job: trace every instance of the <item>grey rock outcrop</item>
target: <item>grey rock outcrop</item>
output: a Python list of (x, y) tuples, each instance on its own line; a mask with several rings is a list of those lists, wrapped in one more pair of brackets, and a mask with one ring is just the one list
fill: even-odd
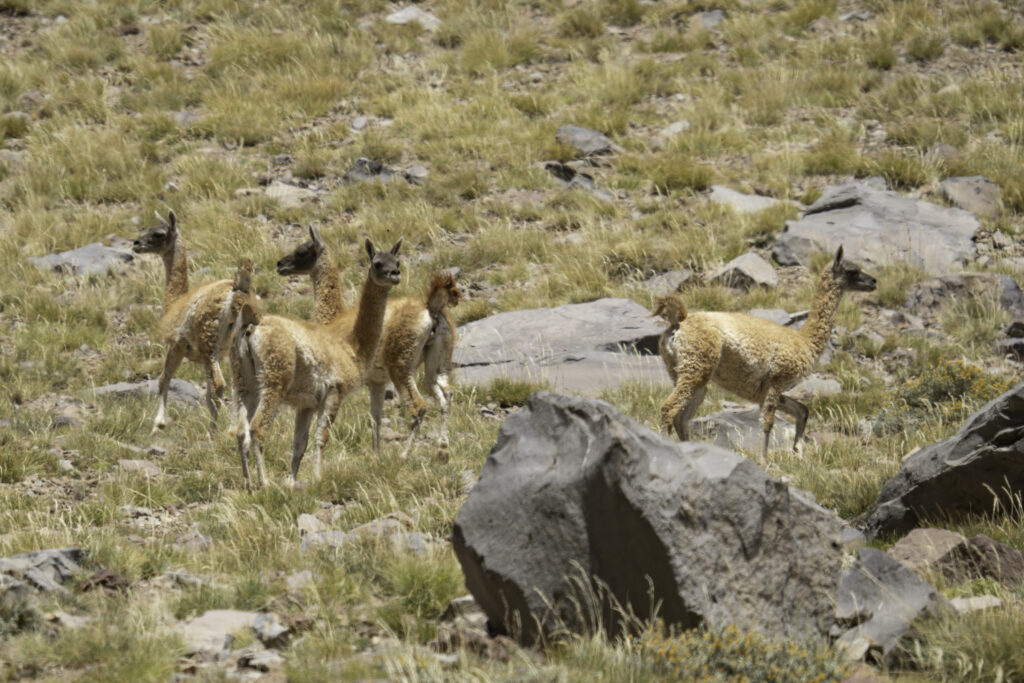
[(935, 566), (947, 579), (958, 583), (966, 580), (982, 578), (991, 578), (1014, 587), (1024, 581), (1024, 554), (1012, 547), (996, 541), (985, 535), (978, 535), (955, 546), (934, 562)]
[(573, 148), (585, 156), (599, 155), (611, 152), (615, 147), (614, 143), (600, 132), (573, 125), (562, 125), (557, 129), (556, 139), (559, 143)]
[(597, 186), (592, 176), (586, 173), (581, 172), (566, 164), (556, 161), (548, 161), (543, 164), (545, 169), (560, 182), (563, 187), (572, 188), (580, 188), (603, 200), (611, 200), (616, 197), (610, 192)]
[(200, 616), (178, 626), (185, 644), (185, 655), (198, 655), (207, 659), (218, 659), (230, 650), (234, 642), (234, 634), (252, 630), (257, 620), (261, 617), (261, 613), (226, 609), (207, 610)]
[(859, 641), (864, 644), (870, 657), (883, 660), (891, 654), (899, 641), (910, 629), (915, 620), (927, 613), (935, 613), (949, 608), (947, 601), (928, 583), (882, 551), (872, 548), (861, 548), (854, 565), (844, 572), (840, 581), (836, 605), (836, 626), (833, 634), (837, 636), (839, 644), (850, 647)]
[(889, 555), (914, 572), (919, 572), (933, 566), (936, 562), (950, 551), (968, 540), (963, 535), (949, 530), (933, 528), (920, 528), (913, 530), (895, 544), (887, 551)]
[[(763, 436), (759, 421), (760, 410), (757, 406), (750, 408), (734, 408), (722, 410), (693, 420), (690, 427), (694, 437), (703, 440), (708, 440), (721, 448), (751, 452), (759, 452)], [(773, 450), (792, 450), (796, 427), (780, 412), (776, 412), (774, 425), (769, 438), (769, 448)]]
[(736, 258), (707, 274), (706, 278), (708, 282), (746, 290), (759, 286), (775, 288), (778, 284), (778, 276), (773, 266), (754, 252), (748, 252)]
[(995, 499), (1009, 505), (1011, 497), (1024, 491), (1024, 382), (987, 404), (969, 418), (953, 437), (923, 448), (906, 459), (897, 475), (885, 484), (868, 519), (867, 532), (870, 538), (881, 534), (904, 533), (917, 526), (920, 519), (927, 516), (948, 518), (969, 513), (990, 513)]
[(123, 269), (126, 264), (135, 260), (130, 248), (124, 247), (109, 247), (97, 242), (72, 250), (40, 257), (29, 257), (29, 262), (41, 269), (77, 275), (104, 274), (111, 270), (118, 271)]
[(1001, 192), (999, 187), (982, 176), (971, 176), (969, 177), (955, 177), (944, 180), (940, 185), (941, 191), (951, 202), (960, 208), (982, 217), (997, 217), (1001, 211)]
[(844, 245), (846, 258), (868, 265), (878, 266), (904, 262), (917, 266), (931, 273), (945, 273), (960, 269), (962, 264), (976, 255), (976, 247), (972, 239), (979, 226), (977, 219), (966, 211), (944, 207), (929, 202), (907, 198), (894, 192), (876, 189), (862, 183), (849, 183), (827, 189), (819, 200), (806, 210), (802, 219), (787, 222), (774, 247), (773, 257), (780, 265), (808, 265), (813, 254), (820, 251), (834, 253), (840, 245)]
[(936, 318), (945, 306), (958, 299), (979, 298), (997, 300), (1002, 308), (1012, 316), (1024, 319), (1024, 294), (1013, 278), (1005, 274), (970, 272), (965, 272), (927, 279), (911, 286), (908, 290), (904, 306), (914, 314), (930, 319)]
[(536, 382), (547, 382), (552, 388), (592, 395), (626, 381), (641, 381), (668, 386), (668, 377), (657, 351), (658, 340), (663, 328), (645, 307), (629, 299), (607, 298), (585, 303), (501, 313), (460, 326), (454, 361), (461, 383), (486, 383), (497, 377)]
[(439, 28), (442, 24), (441, 20), (433, 14), (413, 5), (409, 5), (401, 9), (386, 16), (384, 20), (388, 23), (402, 25), (414, 22), (419, 23), (426, 31), (434, 31)]
[(17, 582), (22, 582), (34, 591), (47, 592), (64, 592), (63, 584), (71, 580), (80, 569), (80, 565), (87, 556), (87, 551), (80, 548), (62, 548), (41, 550), (0, 558), (0, 574)]
[[(107, 396), (116, 397), (136, 396), (143, 397), (153, 397), (157, 396), (158, 381), (154, 379), (134, 383), (124, 382), (101, 386), (92, 390), (93, 395), (99, 397)], [(198, 406), (201, 400), (199, 391), (193, 383), (175, 378), (170, 383), (168, 394), (168, 399), (191, 407)]]
[[(571, 603), (577, 589), (593, 576), (624, 606), (628, 605), (640, 616), (649, 615), (653, 602), (661, 602), (659, 617), (684, 629), (704, 623), (714, 628), (731, 624), (783, 638), (825, 633), (833, 626), (834, 603), (842, 556), (840, 519), (796, 490), (767, 476), (755, 463), (712, 445), (672, 442), (629, 419), (604, 402), (537, 392), (502, 424), (497, 442), (488, 456), (479, 480), (456, 517), (452, 542), (471, 592), (492, 623), (526, 642), (561, 625), (581, 631), (593, 614), (580, 617)], [(606, 625), (614, 633), (615, 616), (606, 602), (599, 609)]]

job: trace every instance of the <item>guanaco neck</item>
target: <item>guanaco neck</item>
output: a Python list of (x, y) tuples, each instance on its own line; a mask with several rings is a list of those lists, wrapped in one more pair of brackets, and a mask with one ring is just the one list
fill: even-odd
[(171, 249), (162, 254), (165, 268), (165, 288), (164, 309), (167, 310), (173, 302), (185, 295), (189, 290), (188, 266), (186, 249), (181, 239), (177, 236)]
[(842, 287), (831, 275), (830, 266), (826, 266), (820, 277), (810, 313), (806, 322), (799, 331), (809, 342), (814, 352), (816, 358), (821, 355), (829, 341), (835, 322), (837, 312), (843, 293)]
[(322, 253), (317, 260), (311, 273), (313, 285), (315, 305), (315, 322), (322, 324), (326, 324), (334, 319), (344, 312), (344, 308), (339, 271), (330, 256), (326, 253)]
[(378, 284), (368, 275), (362, 289), (355, 323), (349, 338), (349, 342), (354, 349), (359, 362), (367, 367), (375, 356), (382, 332), (388, 294), (391, 287)]

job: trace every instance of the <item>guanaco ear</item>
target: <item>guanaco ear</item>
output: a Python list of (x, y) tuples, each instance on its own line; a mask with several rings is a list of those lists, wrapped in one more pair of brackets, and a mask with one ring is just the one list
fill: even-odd
[(168, 223), (172, 231), (176, 230), (176, 225), (177, 221), (175, 212), (173, 210), (169, 210), (168, 215)]
[(836, 266), (841, 263), (843, 258), (843, 247), (844, 246), (840, 245), (837, 250), (835, 261)]
[(402, 242), (402, 238), (399, 239), (395, 244), (390, 250), (390, 254), (397, 256), (399, 252)]
[(318, 227), (311, 225), (309, 228), (310, 237), (317, 252), (320, 253), (324, 251), (324, 245), (321, 234)]
[(369, 257), (372, 260), (374, 258), (376, 251), (370, 239), (368, 237), (365, 242), (365, 247)]

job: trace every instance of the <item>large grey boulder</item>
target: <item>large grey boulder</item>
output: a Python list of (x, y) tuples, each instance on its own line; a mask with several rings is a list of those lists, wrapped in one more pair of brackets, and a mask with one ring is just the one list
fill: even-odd
[(868, 520), (867, 533), (870, 538), (883, 534), (904, 533), (917, 526), (922, 517), (950, 518), (970, 513), (991, 513), (995, 499), (1010, 506), (1013, 498), (1024, 492), (1024, 382), (989, 403), (970, 417), (952, 437), (926, 447), (907, 458), (897, 475), (884, 484)]
[(184, 641), (186, 655), (197, 655), (203, 658), (212, 660), (222, 658), (232, 647), (236, 634), (253, 632), (262, 613), (227, 609), (218, 609), (205, 611), (201, 616), (180, 624), (178, 628)]
[(460, 326), (454, 360), (460, 382), (481, 384), (500, 377), (524, 381), (545, 382), (554, 389), (596, 395), (602, 390), (633, 380), (669, 386), (668, 377), (657, 351), (658, 339), (664, 327), (643, 306), (629, 299), (606, 298), (590, 302), (556, 307), (504, 312)]
[[(721, 448), (751, 452), (759, 452), (762, 446), (763, 433), (759, 422), (760, 410), (757, 406), (749, 408), (728, 408), (691, 421), (691, 430), (694, 437), (710, 441)], [(769, 439), (769, 448), (773, 450), (792, 450), (795, 436), (795, 427), (781, 412), (777, 411), (774, 424)]]
[[(800, 492), (766, 475), (755, 463), (712, 445), (673, 442), (638, 424), (602, 401), (569, 397), (541, 391), (504, 421), (478, 481), (455, 519), (452, 543), (470, 591), (493, 624), (527, 643), (561, 626), (580, 631), (594, 614), (578, 615), (572, 599), (584, 598), (576, 589), (591, 577), (603, 583), (619, 603), (645, 618), (659, 602), (658, 617), (681, 628), (735, 625), (785, 638), (827, 633), (833, 625), (834, 603), (841, 562), (841, 521)], [(616, 618), (605, 601), (601, 607), (604, 624), (614, 631)]]
[(979, 226), (977, 219), (968, 212), (902, 196), (897, 193), (854, 182), (830, 188), (798, 220), (788, 221), (773, 250), (773, 258), (781, 265), (808, 265), (812, 256), (819, 251), (834, 253), (840, 245), (844, 245), (846, 258), (873, 266), (904, 262), (917, 266), (931, 273), (946, 273), (958, 269), (977, 254), (972, 238)]
[(756, 253), (748, 252), (732, 260), (707, 274), (706, 278), (708, 282), (746, 290), (759, 286), (774, 288), (778, 285), (778, 276), (773, 266)]
[(17, 581), (23, 582), (36, 591), (47, 592), (64, 592), (63, 585), (72, 579), (80, 569), (80, 565), (86, 557), (87, 551), (80, 548), (67, 548), (41, 550), (0, 558), (0, 575), (5, 575)]
[(904, 306), (916, 315), (931, 319), (936, 318), (945, 306), (956, 300), (975, 298), (994, 300), (999, 302), (1000, 306), (1012, 316), (1024, 319), (1024, 294), (1013, 278), (1005, 274), (972, 272), (965, 272), (927, 279), (912, 285), (908, 290)]
[(873, 658), (884, 659), (891, 655), (899, 640), (908, 633), (915, 620), (926, 614), (939, 612), (950, 607), (945, 599), (929, 584), (884, 552), (873, 548), (863, 548), (858, 552), (857, 561), (841, 576), (836, 604), (836, 627), (833, 633), (838, 636), (838, 643), (852, 649), (859, 642)]
[(941, 192), (955, 205), (978, 216), (991, 218), (998, 216), (1001, 211), (1001, 192), (999, 187), (982, 176), (971, 176), (969, 177), (955, 177), (944, 180), (940, 185)]
[[(121, 382), (94, 388), (91, 393), (98, 397), (155, 397), (158, 392), (158, 380), (154, 379), (131, 383), (127, 382)], [(190, 406), (198, 406), (201, 399), (199, 391), (193, 383), (175, 378), (171, 380), (168, 392), (168, 400)]]
[(125, 264), (134, 261), (134, 256), (129, 247), (109, 247), (97, 242), (79, 248), (59, 253), (46, 255), (41, 257), (29, 257), (29, 262), (41, 269), (77, 275), (104, 274), (111, 270), (122, 270)]

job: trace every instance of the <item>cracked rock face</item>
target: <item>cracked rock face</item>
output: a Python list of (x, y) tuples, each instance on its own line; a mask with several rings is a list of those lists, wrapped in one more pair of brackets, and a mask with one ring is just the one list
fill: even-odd
[[(661, 603), (659, 617), (687, 629), (704, 623), (716, 628), (731, 624), (785, 638), (827, 633), (833, 624), (835, 594), (841, 562), (841, 523), (836, 515), (816, 505), (807, 495), (767, 476), (755, 463), (713, 445), (671, 442), (628, 418), (604, 402), (538, 392), (504, 422), (479, 480), (456, 518), (452, 542), (470, 590), (492, 623), (527, 643), (563, 625), (584, 631), (592, 613), (581, 617), (573, 603), (589, 575), (599, 580), (617, 601), (642, 616), (650, 614), (652, 600)], [(613, 633), (616, 616), (606, 600), (599, 609)]]

